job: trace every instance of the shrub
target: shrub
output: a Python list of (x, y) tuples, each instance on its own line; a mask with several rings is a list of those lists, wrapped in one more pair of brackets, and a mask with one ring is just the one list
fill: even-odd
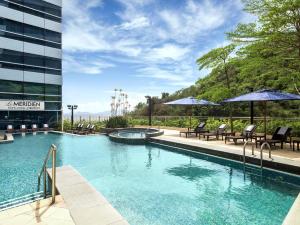
[(117, 117), (110, 117), (106, 122), (105, 127), (108, 128), (125, 128), (129, 126), (129, 123), (127, 118), (125, 117), (119, 116), (115, 116)]

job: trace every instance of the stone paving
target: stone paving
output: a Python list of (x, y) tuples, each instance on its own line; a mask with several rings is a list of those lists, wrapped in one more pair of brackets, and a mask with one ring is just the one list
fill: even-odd
[[(179, 137), (179, 130), (172, 130), (164, 129), (164, 135), (152, 139), (164, 140), (172, 142), (186, 144), (188, 145), (201, 147), (212, 150), (228, 152), (231, 153), (241, 155), (243, 154), (243, 143), (235, 145), (232, 141), (226, 144), (221, 140), (211, 140), (207, 141), (202, 138), (200, 140), (194, 134), (187, 138), (185, 136)], [(273, 161), (277, 161), (281, 163), (287, 164), (300, 167), (300, 151), (294, 151), (290, 148), (289, 144), (285, 144), (283, 149), (278, 148), (276, 149), (272, 149), (272, 155)], [(246, 156), (251, 156), (251, 148), (252, 147), (248, 146), (246, 152)], [(264, 154), (263, 156), (265, 160), (269, 160), (268, 155), (268, 150), (264, 150)], [(255, 157), (259, 157), (260, 149), (255, 149)]]
[[(76, 225), (129, 225), (128, 223), (118, 212), (105, 198), (101, 193), (100, 193), (85, 180), (76, 170), (69, 166), (57, 167), (57, 179), (56, 186), (59, 192), (63, 197), (65, 202)], [(51, 170), (48, 171), (49, 175), (51, 175)]]
[(51, 198), (41, 200), (28, 204), (17, 207), (0, 212), (0, 225), (75, 225), (70, 215), (69, 211), (66, 207), (65, 203), (61, 196), (56, 196), (56, 203), (51, 205)]

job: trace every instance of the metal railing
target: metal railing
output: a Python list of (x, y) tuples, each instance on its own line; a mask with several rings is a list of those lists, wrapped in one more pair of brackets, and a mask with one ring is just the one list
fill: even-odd
[(252, 146), (252, 156), (254, 156), (254, 142), (253, 144), (252, 140), (247, 140), (244, 145), (243, 148), (243, 163), (245, 167), (246, 161), (246, 146), (249, 144), (253, 145)]
[(268, 142), (264, 142), (261, 146), (260, 150), (260, 154), (261, 166), (262, 169), (263, 165), (263, 150), (266, 145), (269, 150), (269, 158), (272, 159), (271, 156), (271, 147), (269, 143)]
[(55, 201), (56, 189), (56, 153), (57, 147), (53, 144), (52, 144), (49, 150), (45, 159), (41, 170), (39, 174), (38, 175), (38, 191), (40, 191), (40, 187), (41, 177), (43, 174), (43, 185), (44, 191), (43, 189), (44, 194), (44, 198), (46, 198), (47, 194), (47, 172), (47, 163), (51, 155), (52, 155), (52, 185), (51, 189), (52, 193), (51, 192), (52, 199), (52, 203), (56, 202)]
[[(267, 142), (263, 142), (262, 146), (261, 144), (260, 153), (260, 166), (262, 170), (263, 166), (263, 150), (266, 145), (269, 150), (269, 158), (272, 159), (271, 154), (271, 147), (269, 143)], [(255, 156), (254, 151), (254, 142), (253, 144), (252, 140), (247, 140), (244, 145), (243, 148), (243, 158), (244, 170), (245, 172), (246, 160), (246, 146), (249, 144), (253, 145), (252, 146), (252, 156)]]

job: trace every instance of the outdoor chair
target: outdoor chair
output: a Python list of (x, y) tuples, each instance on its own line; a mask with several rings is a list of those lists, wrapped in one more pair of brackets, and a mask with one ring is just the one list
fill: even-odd
[(96, 133), (95, 132), (95, 125), (91, 125), (89, 129), (89, 133), (92, 134)]
[(84, 124), (80, 123), (78, 123), (76, 128), (74, 128), (70, 131), (74, 133), (75, 132), (83, 129)]
[(6, 133), (14, 133), (15, 131), (13, 127), (13, 125), (7, 125), (7, 128)]
[(25, 126), (24, 124), (20, 126), (19, 132), (23, 132), (21, 133), (26, 132), (27, 132), (27, 129), (26, 124)]
[(205, 132), (209, 132), (209, 131), (204, 129), (206, 125), (206, 123), (205, 122), (201, 122), (197, 127), (196, 126), (192, 132), (191, 130), (185, 131), (181, 131), (180, 134), (181, 137), (181, 134), (185, 134), (186, 138), (189, 136), (187, 135), (196, 134), (196, 138), (198, 135), (198, 134), (205, 133)]
[(39, 130), (37, 126), (37, 124), (32, 124), (31, 129), (32, 132), (35, 132)]
[(49, 128), (49, 125), (47, 124), (43, 124), (43, 128), (42, 126), (41, 131), (49, 131), (54, 129)]
[(205, 140), (205, 137), (208, 142), (209, 140), (210, 137), (214, 137), (218, 140), (219, 140), (219, 136), (223, 134), (226, 130), (227, 126), (226, 124), (221, 124), (216, 130), (212, 132), (204, 133), (202, 134)]
[(78, 130), (74, 132), (75, 134), (84, 135), (88, 134), (89, 132), (89, 131), (91, 124), (89, 124), (84, 128), (83, 125), (82, 125), (81, 129)]
[(231, 141), (231, 140), (235, 143), (233, 144), (237, 144), (238, 139), (239, 140), (243, 140), (242, 141), (244, 144), (245, 140), (251, 139), (253, 134), (254, 134), (256, 127), (257, 126), (252, 124), (250, 125), (249, 125), (244, 129), (242, 134), (238, 136), (226, 136), (225, 139), (225, 143), (226, 145), (227, 141)]
[(290, 143), (290, 148), (291, 146), (291, 134), (292, 128), (288, 127), (277, 127), (277, 128), (273, 134), (271, 139), (256, 140), (256, 148), (258, 144), (261, 145), (265, 142), (266, 142), (271, 146), (276, 147), (276, 145), (277, 143), (281, 145), (281, 149), (283, 149), (283, 146), (284, 142)]

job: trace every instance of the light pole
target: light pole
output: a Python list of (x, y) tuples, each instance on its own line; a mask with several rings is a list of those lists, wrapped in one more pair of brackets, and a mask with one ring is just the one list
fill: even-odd
[(151, 96), (145, 96), (146, 100), (147, 98), (148, 108), (148, 116), (149, 126), (152, 126), (152, 108), (153, 100)]
[(75, 110), (79, 107), (76, 105), (67, 105), (68, 109), (72, 110), (71, 111), (71, 128), (73, 131), (74, 117), (74, 110)]

